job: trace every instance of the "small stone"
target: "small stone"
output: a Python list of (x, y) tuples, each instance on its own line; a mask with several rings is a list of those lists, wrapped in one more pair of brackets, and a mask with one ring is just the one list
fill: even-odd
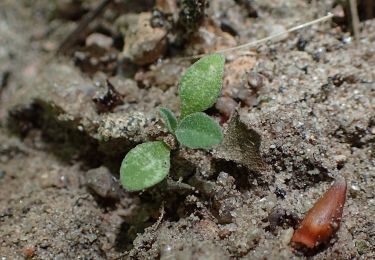
[(350, 185), (351, 189), (354, 191), (360, 191), (360, 187), (357, 182), (352, 181)]
[(120, 194), (121, 190), (118, 183), (114, 177), (107, 168), (102, 166), (98, 168), (87, 171), (85, 175), (86, 186), (94, 193), (99, 196), (106, 199), (119, 199)]
[(112, 38), (102, 34), (98, 33), (91, 33), (86, 39), (86, 46), (89, 46), (96, 45), (104, 49), (109, 49), (113, 44), (113, 40)]
[(156, 61), (163, 53), (166, 48), (166, 38), (167, 32), (162, 28), (153, 28), (150, 23), (151, 17), (151, 13), (141, 13), (135, 18), (137, 21), (135, 25), (129, 22), (128, 28), (125, 34), (125, 43), (124, 47), (123, 52), (124, 57), (129, 59), (133, 62), (138, 65), (143, 65), (152, 63)]
[(218, 99), (215, 105), (215, 107), (227, 120), (235, 110), (238, 105), (236, 101), (235, 101), (231, 98), (232, 97), (224, 96)]
[(341, 40), (344, 44), (351, 44), (352, 42), (352, 37), (351, 37), (347, 35), (345, 36), (343, 36)]
[(247, 78), (248, 85), (253, 89), (258, 90), (264, 85), (264, 81), (263, 76), (262, 76), (258, 73), (253, 72), (249, 72)]
[(318, 62), (319, 62), (319, 61), (324, 59), (326, 54), (326, 49), (322, 47), (320, 48), (319, 48), (316, 50), (315, 51), (312, 55), (314, 60)]
[(291, 227), (285, 230), (281, 231), (280, 238), (281, 241), (284, 246), (287, 246), (290, 242), (294, 232), (294, 229)]
[(274, 192), (277, 198), (279, 198), (284, 199), (286, 195), (286, 191), (285, 190), (278, 187), (276, 187), (275, 192)]
[(96, 239), (97, 241), (97, 235), (95, 234), (88, 234), (87, 237), (90, 243), (93, 243)]
[(369, 252), (370, 249), (366, 241), (362, 240), (359, 240), (355, 242), (355, 245), (359, 254), (362, 255), (368, 252)]
[[(228, 179), (230, 178), (229, 174), (225, 172), (220, 172), (217, 179), (217, 183), (223, 186), (224, 186), (228, 183)], [(232, 182), (231, 180), (230, 182)]]
[(267, 196), (266, 196), (259, 200), (259, 204), (260, 203), (262, 208), (266, 210), (270, 210), (270, 209), (274, 208), (277, 203), (277, 199), (275, 194), (271, 194)]

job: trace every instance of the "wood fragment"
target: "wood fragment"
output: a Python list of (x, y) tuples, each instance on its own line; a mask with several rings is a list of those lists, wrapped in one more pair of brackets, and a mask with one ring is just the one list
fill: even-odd
[(63, 54), (69, 54), (70, 49), (78, 39), (80, 35), (87, 27), (92, 21), (101, 15), (113, 0), (103, 0), (99, 5), (85, 16), (74, 30), (66, 37), (57, 50), (56, 55)]
[(359, 39), (359, 32), (360, 22), (357, 7), (357, 0), (349, 0), (349, 3), (351, 15), (351, 24), (354, 36), (355, 42), (358, 43)]

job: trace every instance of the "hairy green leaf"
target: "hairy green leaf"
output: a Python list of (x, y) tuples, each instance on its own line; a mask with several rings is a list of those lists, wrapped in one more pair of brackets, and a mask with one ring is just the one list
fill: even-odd
[(223, 135), (219, 124), (207, 115), (201, 112), (197, 112), (187, 116), (181, 121), (176, 130), (176, 137), (179, 142), (184, 145), (190, 148), (198, 148), (209, 149), (218, 144), (222, 141)]
[(177, 119), (173, 112), (167, 108), (160, 108), (159, 111), (163, 118), (165, 124), (169, 132), (174, 133), (177, 126)]
[(212, 106), (216, 101), (221, 91), (225, 59), (222, 54), (211, 54), (213, 55), (205, 56), (192, 65), (181, 78), (179, 86), (179, 92), (181, 100), (181, 112), (182, 118), (190, 114), (197, 112), (201, 112)]
[(161, 141), (157, 141), (153, 142), (149, 142), (137, 145), (136, 147), (129, 151), (122, 162), (120, 170), (120, 180), (123, 187), (129, 191), (138, 191), (152, 186), (162, 181), (166, 177), (169, 172), (170, 166), (170, 149)]

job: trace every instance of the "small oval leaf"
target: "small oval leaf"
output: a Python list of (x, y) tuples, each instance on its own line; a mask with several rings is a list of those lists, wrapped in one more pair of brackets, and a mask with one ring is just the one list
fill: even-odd
[(181, 114), (182, 118), (195, 112), (201, 112), (212, 106), (216, 101), (221, 91), (225, 59), (222, 54), (211, 54), (213, 55), (205, 56), (192, 65), (181, 78), (179, 86), (179, 93), (181, 100)]
[(219, 124), (207, 115), (201, 112), (197, 112), (187, 116), (181, 121), (176, 130), (176, 137), (179, 142), (184, 145), (190, 148), (198, 148), (209, 149), (218, 144), (223, 140), (223, 135)]
[(149, 142), (137, 145), (136, 147), (129, 151), (122, 162), (120, 170), (120, 180), (123, 187), (129, 191), (138, 191), (152, 186), (162, 181), (166, 177), (169, 172), (170, 164), (170, 149), (161, 141), (157, 141), (153, 142)]
[(159, 111), (163, 118), (165, 124), (169, 132), (174, 133), (177, 126), (177, 119), (173, 112), (167, 108), (160, 108)]

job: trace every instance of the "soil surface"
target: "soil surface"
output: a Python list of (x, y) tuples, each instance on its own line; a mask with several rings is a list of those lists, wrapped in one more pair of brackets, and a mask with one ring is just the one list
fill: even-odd
[[(1, 0), (0, 5), (0, 259), (375, 259), (375, 32), (374, 7), (370, 1), (359, 1), (360, 34), (357, 40), (350, 35), (350, 20), (344, 1), (274, 0), (270, 1), (224, 0), (93, 1), (79, 0), (53, 1)], [(167, 107), (179, 115), (178, 81), (181, 75), (196, 59), (187, 57), (247, 43), (323, 16), (333, 9), (336, 16), (331, 20), (314, 25), (249, 49), (227, 53), (222, 94), (214, 107), (206, 111), (223, 125), (225, 142), (212, 150), (192, 150), (182, 147), (172, 151), (170, 175), (167, 179), (147, 191), (128, 193), (118, 183), (120, 162), (128, 151), (140, 143), (152, 140), (176, 141), (165, 129), (158, 113), (158, 107)], [(345, 177), (348, 187), (340, 229), (328, 242), (308, 251), (294, 249), (290, 244), (291, 237), (306, 213), (339, 176)], [(96, 12), (87, 26), (81, 24)], [(79, 24), (83, 27), (76, 34), (72, 33)]]

